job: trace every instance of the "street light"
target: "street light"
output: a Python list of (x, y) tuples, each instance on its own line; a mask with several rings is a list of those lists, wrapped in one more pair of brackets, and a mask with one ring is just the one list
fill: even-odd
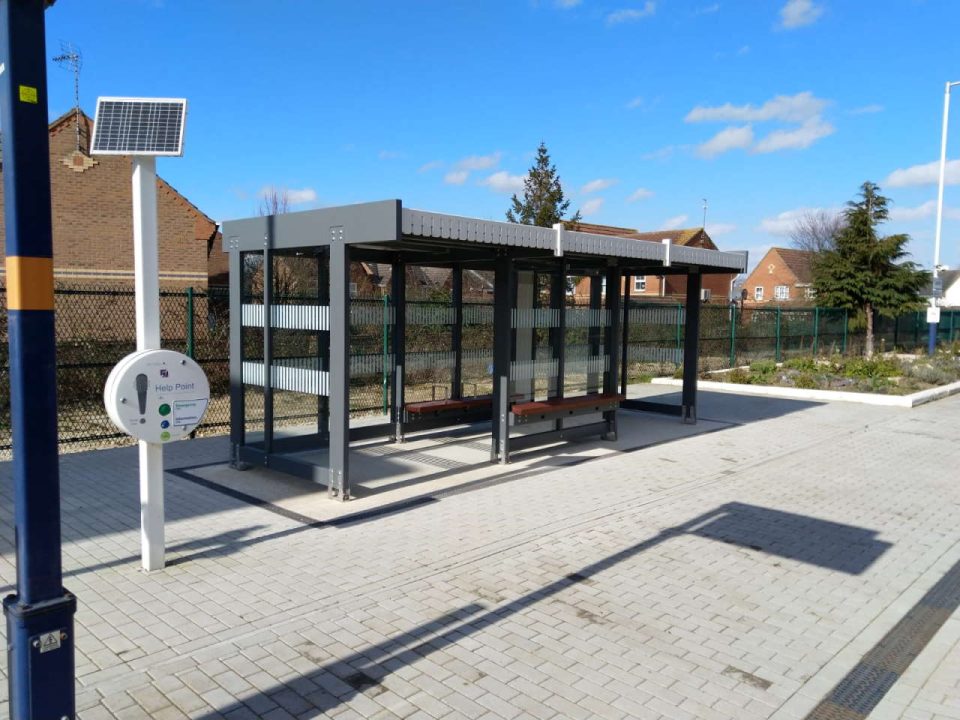
[(938, 191), (933, 274), (933, 280), (931, 290), (930, 309), (928, 313), (929, 336), (928, 343), (928, 354), (933, 355), (935, 351), (939, 318), (939, 309), (937, 303), (939, 293), (937, 289), (940, 264), (940, 252), (946, 156), (949, 108), (951, 88), (956, 85), (960, 85), (960, 81), (945, 83), (944, 105)]

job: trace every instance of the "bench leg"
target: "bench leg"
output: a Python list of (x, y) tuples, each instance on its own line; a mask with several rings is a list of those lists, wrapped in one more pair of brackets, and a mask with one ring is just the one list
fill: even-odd
[(618, 439), (617, 418), (617, 414), (615, 410), (604, 413), (604, 418), (607, 425), (607, 429), (601, 438), (608, 441), (615, 441)]
[(500, 381), (501, 390), (499, 394), (499, 458), (500, 464), (509, 464), (509, 431), (508, 380), (506, 377), (502, 377)]

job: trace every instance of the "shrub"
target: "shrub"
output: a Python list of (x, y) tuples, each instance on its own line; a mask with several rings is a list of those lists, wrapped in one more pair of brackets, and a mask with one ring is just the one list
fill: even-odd
[(860, 379), (885, 379), (902, 374), (902, 368), (899, 362), (894, 359), (882, 358), (871, 359), (861, 358), (848, 359), (843, 365), (842, 372), (845, 376)]
[(813, 357), (805, 356), (791, 358), (783, 363), (783, 367), (789, 369), (794, 369), (803, 372), (811, 373), (817, 369), (817, 362)]
[(735, 368), (725, 375), (726, 379), (729, 382), (739, 384), (751, 384), (751, 374), (741, 368)]
[(817, 389), (818, 384), (814, 376), (808, 372), (802, 372), (794, 378), (794, 386), (803, 389)]

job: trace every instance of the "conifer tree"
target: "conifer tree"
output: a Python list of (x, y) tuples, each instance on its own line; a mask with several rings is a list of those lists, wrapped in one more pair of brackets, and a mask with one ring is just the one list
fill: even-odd
[(844, 215), (845, 225), (836, 236), (834, 247), (819, 255), (813, 266), (817, 304), (822, 307), (846, 308), (857, 313), (857, 320), (866, 327), (865, 353), (868, 358), (874, 354), (874, 313), (887, 317), (895, 317), (904, 312), (919, 309), (924, 305), (918, 293), (930, 279), (930, 275), (905, 258), (910, 254), (904, 249), (910, 238), (905, 234), (879, 236), (876, 227), (888, 219), (888, 199), (880, 194), (878, 185), (867, 181), (861, 187), (860, 200), (848, 202)]
[(581, 220), (579, 211), (569, 220), (563, 218), (569, 208), (570, 200), (565, 199), (559, 176), (555, 166), (551, 164), (550, 157), (545, 143), (541, 142), (538, 148), (536, 159), (525, 180), (522, 201), (515, 193), (511, 199), (511, 205), (506, 214), (507, 221), (514, 223), (548, 227), (560, 222), (565, 222), (575, 227)]

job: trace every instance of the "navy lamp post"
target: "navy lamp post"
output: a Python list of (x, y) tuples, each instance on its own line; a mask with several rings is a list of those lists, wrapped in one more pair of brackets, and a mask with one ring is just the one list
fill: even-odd
[(77, 599), (62, 587), (52, 241), (44, 13), (51, 0), (0, 0), (0, 124), (2, 128), (11, 413), (13, 448), (14, 515), (16, 535), (17, 592), (4, 599), (9, 664), (10, 714), (11, 720), (75, 720), (73, 620)]

